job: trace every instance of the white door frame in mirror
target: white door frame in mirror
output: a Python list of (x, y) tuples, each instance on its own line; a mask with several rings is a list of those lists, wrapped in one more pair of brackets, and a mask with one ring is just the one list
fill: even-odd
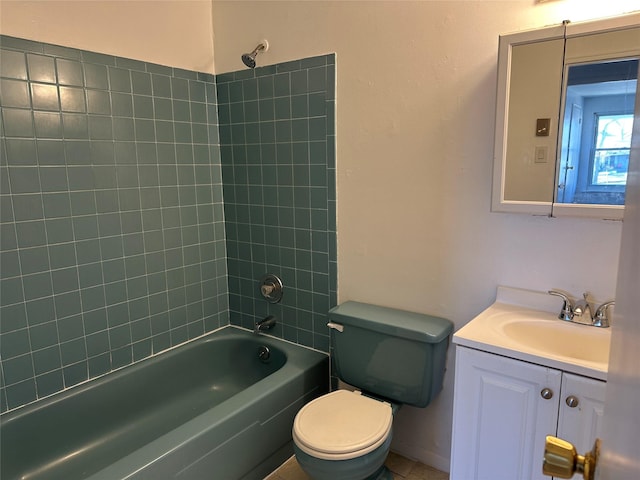
[[(622, 219), (624, 207), (612, 205), (560, 204), (553, 202), (557, 189), (557, 174), (554, 170), (553, 181), (549, 187), (549, 201), (508, 200), (505, 196), (505, 175), (507, 164), (507, 142), (509, 130), (509, 100), (511, 91), (510, 82), (514, 47), (534, 43), (601, 33), (635, 27), (640, 27), (640, 12), (626, 15), (594, 21), (548, 27), (531, 31), (521, 32), (500, 36), (498, 63), (498, 76), (497, 91), (492, 200), (492, 212), (502, 212), (521, 213), (559, 217), (564, 216), (618, 220)], [(558, 92), (552, 93), (559, 98), (557, 108), (548, 109), (544, 116), (551, 118), (551, 136), (547, 139), (531, 136), (530, 144), (525, 147), (531, 150), (529, 157), (521, 162), (530, 164), (535, 162), (534, 146), (543, 145), (547, 142), (549, 149), (547, 162), (553, 162), (553, 169), (558, 166), (559, 121), (563, 99), (561, 82)], [(635, 45), (630, 49), (635, 51)], [(557, 67), (563, 69), (563, 64)], [(531, 125), (532, 131), (536, 125)]]

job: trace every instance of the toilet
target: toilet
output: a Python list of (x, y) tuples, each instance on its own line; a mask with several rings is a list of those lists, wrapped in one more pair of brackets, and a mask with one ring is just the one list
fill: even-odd
[(392, 478), (384, 463), (390, 448), (392, 437), (392, 423), (395, 412), (404, 404), (425, 408), (442, 389), (447, 349), (454, 324), (443, 318), (350, 301), (330, 309), (328, 325), (331, 329), (332, 362), (335, 376), (357, 390), (335, 390), (310, 402), (300, 409), (295, 418), (292, 433), (296, 458), (302, 469), (314, 480), (384, 480)]

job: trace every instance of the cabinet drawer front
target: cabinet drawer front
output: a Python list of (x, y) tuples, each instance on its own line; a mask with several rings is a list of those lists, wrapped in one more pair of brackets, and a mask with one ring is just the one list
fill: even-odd
[[(541, 469), (545, 435), (555, 434), (561, 383), (561, 372), (556, 370), (462, 347), (457, 347), (456, 362), (451, 480), (492, 479), (544, 479)], [(541, 396), (541, 391), (547, 387), (554, 393), (551, 398), (546, 399)]]

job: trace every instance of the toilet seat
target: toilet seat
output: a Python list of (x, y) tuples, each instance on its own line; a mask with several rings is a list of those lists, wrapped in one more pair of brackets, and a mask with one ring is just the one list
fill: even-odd
[(374, 450), (384, 443), (390, 433), (392, 424), (392, 409), (389, 403), (376, 400), (362, 395), (358, 392), (343, 390), (337, 390), (314, 400), (307, 404), (298, 412), (293, 425), (293, 438), (297, 446), (306, 453), (314, 457), (326, 460), (347, 460), (364, 455)]

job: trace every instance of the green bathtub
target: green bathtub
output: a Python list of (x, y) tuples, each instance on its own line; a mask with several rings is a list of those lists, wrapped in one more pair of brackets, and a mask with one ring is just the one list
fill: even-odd
[[(226, 480), (262, 478), (292, 454), (291, 429), (295, 414), (306, 403), (329, 390), (329, 364), (327, 355), (267, 336), (259, 335), (234, 327), (226, 327), (194, 341), (41, 401), (0, 416), (0, 479), (5, 480), (74, 480), (161, 479)], [(269, 359), (259, 357), (262, 347), (269, 347)]]

